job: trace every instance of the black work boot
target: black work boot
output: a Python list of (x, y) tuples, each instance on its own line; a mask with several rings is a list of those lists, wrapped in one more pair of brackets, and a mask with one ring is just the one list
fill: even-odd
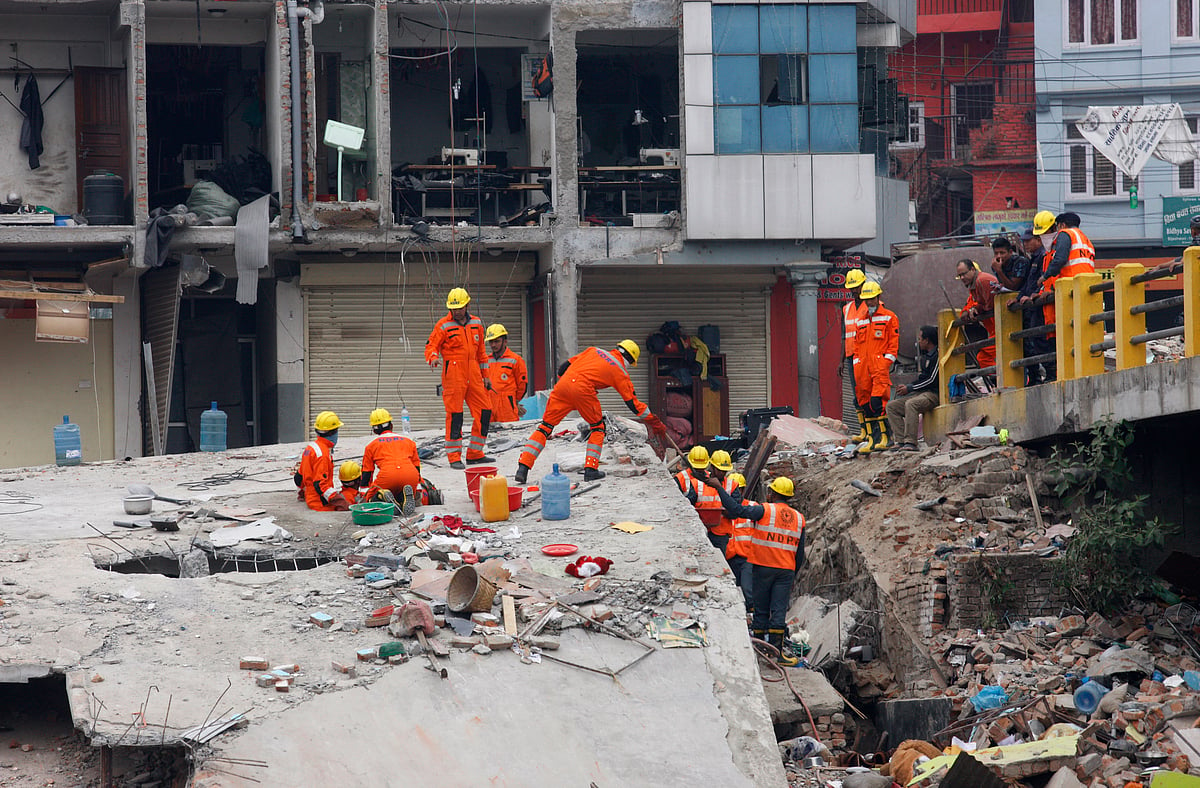
[(495, 458), (493, 457), (485, 455), (477, 458), (466, 458), (466, 464), (470, 465), (495, 462)]
[(517, 484), (526, 484), (530, 468), (520, 463), (514, 477), (514, 482)]
[(591, 481), (604, 478), (607, 474), (597, 469), (588, 467), (584, 469), (583, 478), (584, 481)]

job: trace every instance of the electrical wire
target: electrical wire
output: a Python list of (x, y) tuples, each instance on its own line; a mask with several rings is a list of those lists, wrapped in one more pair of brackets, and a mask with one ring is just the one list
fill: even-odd
[[(31, 494), (13, 490), (0, 491), (0, 515), (16, 515), (29, 513), (43, 509), (44, 505), (33, 500), (35, 496)], [(22, 507), (15, 510), (6, 507)]]
[(239, 481), (249, 481), (264, 484), (276, 484), (293, 481), (290, 476), (278, 479), (262, 479), (257, 477), (271, 473), (277, 473), (276, 469), (251, 472), (241, 469), (230, 472), (214, 474), (199, 480), (186, 481), (178, 483), (180, 487), (192, 492), (205, 491)]

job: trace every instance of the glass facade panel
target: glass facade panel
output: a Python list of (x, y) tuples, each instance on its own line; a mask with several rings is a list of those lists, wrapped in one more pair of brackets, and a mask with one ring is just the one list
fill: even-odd
[(723, 154), (758, 153), (761, 148), (760, 123), (760, 108), (756, 106), (728, 106), (715, 108), (715, 153)]
[(853, 5), (814, 5), (809, 7), (809, 53), (852, 53), (857, 52), (856, 11)]
[(758, 8), (753, 5), (712, 5), (713, 52), (720, 54), (750, 54), (759, 52), (758, 31)]
[(858, 108), (856, 104), (844, 105), (814, 105), (809, 108), (809, 150), (814, 153), (858, 152), (859, 145), (858, 120)]
[(811, 103), (857, 103), (857, 55), (838, 54), (836, 55), (813, 55), (809, 57), (809, 95)]
[(759, 32), (759, 41), (760, 51), (764, 53), (802, 53), (807, 51), (808, 41), (808, 20), (807, 7), (802, 5), (768, 5), (760, 7)]
[(808, 108), (804, 106), (768, 106), (762, 108), (762, 153), (787, 153), (808, 150)]
[(758, 56), (714, 56), (715, 103), (719, 105), (730, 104), (758, 104), (760, 91), (759, 60)]

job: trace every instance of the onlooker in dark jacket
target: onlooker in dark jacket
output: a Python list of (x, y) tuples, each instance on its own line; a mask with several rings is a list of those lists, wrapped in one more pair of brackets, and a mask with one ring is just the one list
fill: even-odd
[(930, 412), (938, 405), (940, 398), (938, 386), (938, 339), (936, 327), (926, 325), (921, 327), (917, 345), (919, 353), (917, 360), (918, 377), (912, 384), (896, 386), (896, 396), (887, 403), (887, 416), (898, 441), (895, 449), (905, 451), (918, 451), (918, 422), (921, 414)]
[(993, 256), (992, 270), (1000, 284), (1004, 289), (1014, 292), (1019, 292), (1025, 284), (1028, 277), (1030, 262), (1027, 257), (1017, 252), (1007, 237), (999, 237), (992, 242)]
[[(1026, 230), (1021, 237), (1023, 247), (1030, 260), (1030, 267), (1024, 285), (1020, 290), (1018, 299), (1019, 303), (1026, 304), (1038, 293), (1044, 268), (1046, 253), (1040, 238), (1034, 235), (1031, 230)], [(1025, 368), (1027, 386), (1053, 381), (1056, 377), (1056, 363), (1052, 361)], [(1054, 340), (1043, 337), (1035, 337), (1024, 340), (1024, 355), (1028, 357), (1055, 352), (1056, 344)], [(1044, 325), (1044, 317), (1041, 308), (1028, 308), (1023, 311), (1023, 328), (1032, 328)]]

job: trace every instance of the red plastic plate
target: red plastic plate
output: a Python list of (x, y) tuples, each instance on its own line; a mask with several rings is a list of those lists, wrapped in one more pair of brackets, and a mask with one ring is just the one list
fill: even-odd
[(578, 546), (571, 544), (560, 543), (558, 544), (550, 544), (543, 547), (542, 552), (547, 555), (557, 557), (563, 557), (571, 555), (578, 551)]

